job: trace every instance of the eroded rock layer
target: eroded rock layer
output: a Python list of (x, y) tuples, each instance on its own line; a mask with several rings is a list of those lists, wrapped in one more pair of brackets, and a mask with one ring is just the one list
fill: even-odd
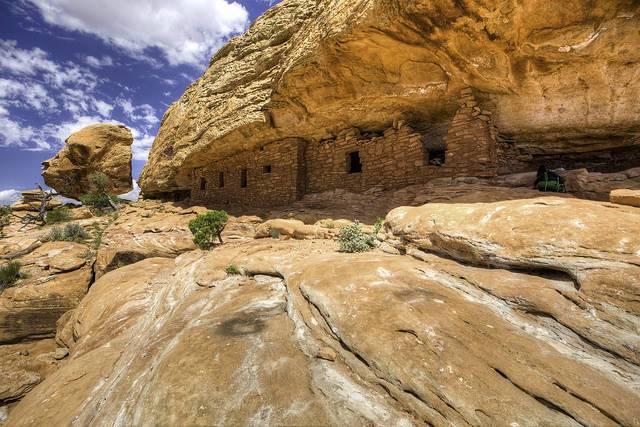
[[(207, 252), (194, 250), (173, 258), (150, 258), (103, 275), (76, 309), (59, 320), (57, 342), (70, 350), (66, 363), (34, 389), (11, 411), (8, 425), (74, 424), (117, 425), (515, 425), (638, 425), (640, 421), (639, 295), (640, 243), (640, 210), (631, 207), (572, 199), (542, 198), (528, 200), (452, 205), (432, 204), (417, 208), (399, 208), (390, 213), (378, 238), (398, 253), (338, 254), (336, 243), (319, 235), (288, 233), (298, 241), (272, 238), (231, 242)], [(300, 224), (268, 222), (269, 229), (299, 229)]]
[[(233, 40), (215, 55), (207, 71), (167, 110), (140, 184), (147, 195), (190, 189), (194, 168), (209, 166), (212, 162), (277, 141), (293, 138), (315, 142), (335, 138), (341, 131), (358, 127), (363, 133), (384, 131), (402, 119), (423, 136), (424, 145), (441, 144), (458, 110), (461, 89), (469, 86), (478, 103), (470, 108), (476, 116), (490, 120), (497, 143), (499, 171), (529, 170), (538, 161), (568, 168), (596, 165), (599, 169), (620, 170), (637, 165), (640, 123), (637, 101), (640, 96), (639, 14), (639, 4), (631, 0), (611, 0), (553, 2), (538, 0), (519, 2), (513, 0), (456, 2), (448, 0), (349, 0), (319, 4), (312, 0), (285, 0), (256, 21), (246, 34)], [(564, 163), (556, 165), (560, 153)]]

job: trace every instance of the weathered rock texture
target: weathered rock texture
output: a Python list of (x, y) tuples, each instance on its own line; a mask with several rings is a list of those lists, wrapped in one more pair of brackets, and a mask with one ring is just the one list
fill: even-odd
[(91, 267), (87, 258), (89, 247), (83, 244), (68, 242), (48, 242), (17, 260), (22, 266), (21, 272), (27, 277), (19, 282), (16, 286), (6, 289), (0, 293), (0, 344), (28, 338), (51, 337), (55, 332), (57, 319), (67, 311), (76, 307), (87, 291), (92, 277)]
[(46, 184), (54, 189), (61, 195), (72, 198), (78, 198), (92, 190), (88, 178), (91, 173), (102, 172), (110, 179), (110, 186), (107, 190), (115, 194), (123, 194), (132, 190), (132, 173), (131, 168), (133, 135), (130, 130), (121, 125), (101, 124), (95, 124), (87, 127), (73, 134), (67, 139), (66, 144), (58, 154), (53, 158), (43, 162), (43, 176)]
[[(640, 61), (638, 27), (640, 23), (640, 6), (633, 0), (608, 0), (556, 2), (473, 1), (360, 0), (332, 2), (321, 6), (314, 0), (285, 0), (256, 21), (244, 36), (234, 39), (214, 56), (208, 69), (166, 113), (140, 184), (147, 195), (191, 189), (194, 170), (235, 154), (291, 138), (314, 144), (335, 138), (344, 130), (358, 128), (363, 135), (385, 131), (404, 121), (420, 134), (426, 149), (453, 145), (480, 131), (495, 139), (500, 172), (535, 170), (536, 163), (553, 161), (568, 169), (593, 165), (608, 172), (637, 165), (640, 122), (638, 107)], [(474, 100), (461, 102), (460, 91), (469, 86)], [(493, 167), (490, 157), (477, 156), (479, 161)]]
[[(355, 255), (336, 253), (337, 245), (329, 240), (261, 240), (230, 243), (208, 252), (192, 251), (174, 259), (152, 258), (106, 273), (92, 287), (79, 307), (59, 321), (58, 342), (71, 350), (67, 362), (32, 390), (10, 414), (9, 426), (52, 424), (141, 425), (486, 425), (636, 425), (640, 423), (639, 281), (640, 257), (640, 212), (635, 208), (578, 200), (548, 198), (490, 204), (440, 205), (398, 209), (388, 214), (384, 242), (414, 256), (373, 253)], [(233, 263), (244, 275), (227, 275), (224, 270)], [(517, 268), (512, 272), (491, 266)]]
[(632, 206), (640, 208), (640, 190), (619, 189), (611, 192), (610, 197), (610, 201), (613, 203)]

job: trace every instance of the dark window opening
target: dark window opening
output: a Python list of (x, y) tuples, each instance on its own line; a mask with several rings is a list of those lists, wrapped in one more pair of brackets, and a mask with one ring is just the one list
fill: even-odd
[(429, 165), (437, 166), (441, 166), (445, 163), (446, 155), (445, 150), (439, 149), (441, 150), (430, 150), (429, 153)]
[(218, 184), (219, 188), (223, 188), (224, 186), (224, 172), (219, 172), (218, 179)]
[(242, 169), (241, 172), (241, 183), (240, 181), (241, 188), (246, 188), (248, 185), (248, 173), (247, 169)]
[(202, 191), (206, 190), (206, 187), (207, 183), (205, 178), (200, 178), (200, 190)]
[(356, 173), (362, 173), (362, 165), (359, 151), (355, 151), (348, 154), (347, 159), (347, 172), (351, 174)]
[(270, 174), (272, 171), (272, 166), (270, 165), (267, 165), (263, 166), (263, 173), (266, 174)]

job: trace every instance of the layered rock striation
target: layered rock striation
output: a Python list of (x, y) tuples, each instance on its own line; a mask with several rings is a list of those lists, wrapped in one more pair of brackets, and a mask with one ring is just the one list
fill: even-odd
[[(639, 40), (640, 6), (632, 0), (550, 3), (539, 0), (523, 3), (504, 0), (489, 3), (477, 0), (467, 2), (398, 0), (362, 0), (333, 2), (320, 6), (313, 0), (285, 0), (256, 21), (245, 35), (233, 39), (213, 57), (209, 68), (165, 114), (140, 185), (148, 196), (191, 189), (193, 170), (248, 150), (290, 138), (310, 142), (335, 139), (343, 130), (357, 128), (364, 134), (384, 131), (403, 120), (421, 135), (425, 146), (441, 146), (462, 105), (468, 113), (489, 123), (498, 154), (498, 172), (533, 170), (541, 162), (568, 168), (593, 166), (609, 173), (637, 165), (640, 122), (637, 106), (640, 88), (636, 82), (640, 68)], [(467, 86), (474, 100), (462, 102), (460, 92)]]

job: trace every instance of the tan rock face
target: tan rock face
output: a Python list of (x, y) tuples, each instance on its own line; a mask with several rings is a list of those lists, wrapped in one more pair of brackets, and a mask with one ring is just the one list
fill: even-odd
[(76, 199), (90, 191), (91, 187), (88, 178), (91, 173), (102, 172), (110, 179), (110, 186), (109, 191), (115, 194), (122, 194), (132, 190), (132, 180), (131, 163), (132, 157), (131, 146), (133, 142), (133, 137), (130, 130), (121, 125), (97, 124), (87, 127), (72, 135), (67, 139), (66, 144), (54, 158), (43, 162), (43, 176), (46, 184), (53, 188), (61, 195)]
[(20, 281), (13, 287), (6, 289), (0, 293), (0, 343), (12, 342), (27, 338), (54, 336), (56, 329), (56, 321), (66, 312), (76, 307), (87, 291), (92, 277), (91, 269), (87, 257), (89, 247), (83, 244), (67, 242), (48, 242), (28, 254), (16, 260), (22, 265), (21, 272), (26, 278)]
[(626, 205), (637, 207), (640, 207), (640, 190), (619, 189), (611, 192), (610, 197), (610, 201), (617, 204)]
[(538, 269), (562, 272), (574, 279), (576, 287), (591, 298), (616, 305), (635, 313), (640, 312), (640, 215), (636, 208), (580, 200), (553, 198), (542, 198), (495, 203), (458, 204), (454, 205), (430, 204), (414, 208), (398, 208), (388, 213), (386, 226), (390, 236), (389, 241), (406, 250), (415, 249), (437, 253), (455, 258), (461, 261), (509, 268)]
[(502, 0), (490, 3), (478, 0), (464, 2), (399, 0), (356, 0), (319, 6), (312, 0), (286, 0), (265, 14), (241, 37), (236, 38), (215, 55), (208, 70), (167, 111), (140, 183), (146, 193), (158, 193), (188, 188), (191, 170), (246, 149), (287, 138), (299, 138), (316, 141), (334, 137), (342, 130), (355, 127), (365, 132), (383, 131), (400, 118), (423, 134), (426, 142), (440, 140), (457, 110), (459, 89), (470, 85), (478, 102), (478, 115), (491, 115), (492, 121), (514, 152), (524, 151), (525, 157), (591, 152), (639, 145), (636, 101), (640, 95), (640, 86), (635, 84), (640, 64), (637, 48), (640, 10), (636, 1), (624, 0), (570, 1), (551, 5), (541, 0), (524, 3)]
[[(216, 424), (307, 425), (636, 425), (640, 423), (640, 311), (638, 290), (640, 245), (637, 208), (554, 197), (494, 203), (432, 204), (417, 208), (399, 208), (387, 215), (385, 243), (411, 255), (389, 255), (379, 252), (354, 255), (338, 253), (332, 240), (246, 240), (229, 243), (208, 252), (193, 250), (174, 259), (152, 258), (107, 273), (95, 283), (77, 309), (60, 319), (57, 341), (71, 350), (67, 362), (28, 394), (10, 414), (10, 426), (79, 423), (138, 425), (212, 425)], [(244, 275), (227, 275), (225, 269), (233, 263)]]

